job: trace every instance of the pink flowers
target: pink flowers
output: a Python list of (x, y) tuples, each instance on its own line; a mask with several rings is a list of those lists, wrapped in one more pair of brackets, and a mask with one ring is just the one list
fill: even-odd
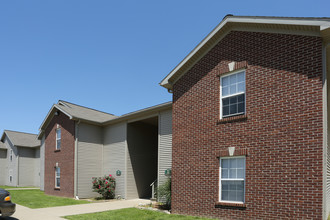
[(113, 175), (110, 174), (109, 176), (111, 177)]
[(115, 194), (116, 181), (114, 177), (110, 174), (109, 176), (109, 174), (102, 177), (94, 177), (92, 181), (93, 185), (92, 187), (94, 192), (96, 192), (102, 195), (102, 197), (107, 199), (112, 198), (114, 198)]

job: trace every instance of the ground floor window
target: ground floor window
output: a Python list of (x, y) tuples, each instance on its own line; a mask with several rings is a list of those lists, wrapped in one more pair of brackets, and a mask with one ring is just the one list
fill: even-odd
[(55, 167), (55, 186), (56, 188), (60, 188), (60, 167), (56, 166), (58, 167)]
[(226, 202), (244, 203), (245, 199), (245, 157), (224, 157), (220, 159), (220, 181), (219, 200)]

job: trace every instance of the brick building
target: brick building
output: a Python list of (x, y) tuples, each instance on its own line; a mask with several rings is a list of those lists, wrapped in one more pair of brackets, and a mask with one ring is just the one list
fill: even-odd
[(327, 219), (330, 209), (330, 156), (327, 142), (328, 134), (328, 89), (327, 79), (330, 73), (330, 18), (294, 18), (233, 16), (229, 15), (168, 75), (162, 80), (161, 85), (173, 92), (172, 197), (172, 209), (174, 213), (229, 219)]

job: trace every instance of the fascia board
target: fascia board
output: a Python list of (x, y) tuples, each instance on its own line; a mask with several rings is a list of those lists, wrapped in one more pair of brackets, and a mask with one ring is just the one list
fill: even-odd
[[(206, 42), (210, 40), (227, 22), (228, 19), (226, 18), (221, 22), (199, 43), (184, 59), (160, 82), (160, 85), (165, 87), (166, 84), (169, 84), (169, 80), (188, 60), (200, 49), (204, 46)], [(168, 88), (167, 86), (166, 88)]]
[(170, 80), (186, 63), (217, 33), (228, 23), (245, 23), (264, 24), (268, 24), (289, 25), (313, 26), (319, 26), (321, 31), (322, 27), (324, 29), (330, 25), (330, 21), (310, 20), (298, 19), (266, 18), (259, 18), (255, 17), (255, 18), (251, 17), (247, 18), (241, 17), (227, 17), (219, 23), (194, 49), (167, 75), (159, 84), (167, 89), (171, 89), (172, 87)]
[(56, 108), (62, 112), (69, 117), (70, 120), (73, 119), (73, 116), (68, 113), (60, 107), (57, 105), (55, 105), (55, 109)]
[(140, 110), (130, 113), (126, 114), (116, 118), (110, 120), (102, 124), (105, 126), (116, 123), (124, 121), (132, 121), (141, 120), (155, 116), (156, 116), (156, 113), (167, 110), (172, 108), (172, 102), (168, 102), (160, 105)]
[(293, 19), (273, 18), (252, 18), (232, 17), (228, 17), (226, 23), (228, 22), (247, 23), (255, 23), (272, 24), (294, 25), (313, 26), (320, 26), (330, 24), (330, 22), (329, 21), (319, 20), (311, 20), (297, 19)]
[(1, 137), (1, 139), (2, 143), (4, 139), (6, 134), (5, 135), (5, 131), (4, 131)]
[(53, 111), (55, 108), (60, 111), (64, 113), (66, 115), (71, 119), (72, 119), (72, 116), (59, 107), (55, 104), (53, 104), (53, 105), (49, 111), (47, 115), (43, 121), (39, 128), (39, 131), (42, 131), (44, 127), (46, 124), (46, 123), (51, 116), (52, 119), (53, 115), (52, 117), (51, 115)]

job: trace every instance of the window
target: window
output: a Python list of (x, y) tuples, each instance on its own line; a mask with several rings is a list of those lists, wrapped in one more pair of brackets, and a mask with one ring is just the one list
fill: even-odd
[(12, 163), (13, 155), (13, 150), (10, 150), (10, 160)]
[(220, 158), (220, 191), (219, 200), (225, 202), (244, 203), (245, 187), (245, 157), (232, 157), (228, 158)]
[(8, 175), (9, 173), (9, 182), (12, 183), (13, 181), (13, 176), (12, 175), (13, 171), (14, 170), (10, 169)]
[(233, 116), (243, 114), (245, 113), (245, 71), (242, 71), (238, 72), (223, 76), (220, 79), (220, 109), (221, 107), (220, 114), (220, 118), (224, 118), (229, 116)]
[(60, 150), (61, 148), (61, 128), (57, 128), (56, 131), (56, 150)]
[(60, 167), (56, 166), (58, 167), (55, 167), (55, 188), (60, 188)]

